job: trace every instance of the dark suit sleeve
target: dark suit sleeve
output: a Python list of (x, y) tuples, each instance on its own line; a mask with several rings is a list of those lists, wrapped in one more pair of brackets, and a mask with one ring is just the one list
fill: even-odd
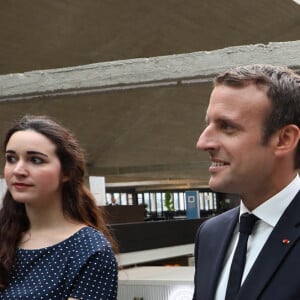
[(195, 242), (194, 256), (195, 262), (195, 267), (194, 284), (194, 289), (193, 300), (197, 300), (197, 295), (198, 291), (196, 290), (197, 288), (197, 284), (196, 284), (198, 268), (197, 269), (198, 257), (198, 247), (200, 231), (203, 225), (203, 223), (199, 228), (196, 235)]

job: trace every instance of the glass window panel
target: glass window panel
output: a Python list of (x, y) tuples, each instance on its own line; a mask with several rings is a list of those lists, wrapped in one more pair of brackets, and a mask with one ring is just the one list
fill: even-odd
[(150, 200), (150, 195), (147, 191), (145, 194), (144, 192), (144, 199), (145, 203), (148, 207), (148, 211), (155, 211), (155, 206), (153, 210), (152, 205), (152, 204)]
[(200, 210), (204, 210), (204, 206), (205, 208), (204, 203), (204, 193), (203, 192), (199, 192), (199, 196), (200, 206)]
[(127, 193), (121, 193), (120, 196), (121, 201), (120, 202), (121, 205), (127, 205)]
[(181, 209), (180, 201), (179, 202), (178, 192), (173, 192), (172, 194), (174, 202), (174, 206), (175, 210), (178, 210), (182, 209), (183, 207)]
[(111, 194), (110, 193), (106, 193), (106, 204), (112, 203), (111, 202)]
[(162, 201), (162, 209), (163, 211), (167, 211), (167, 209), (165, 205), (165, 202), (166, 194), (164, 191), (161, 195)]
[(151, 209), (152, 212), (156, 212), (157, 209), (156, 204), (156, 200), (155, 193), (151, 192), (153, 193), (150, 193), (150, 197)]
[(184, 192), (180, 192), (179, 195), (179, 203), (181, 204), (179, 204), (182, 209), (185, 210), (186, 210), (185, 199)]
[(127, 196), (128, 205), (133, 205), (133, 197), (132, 193), (128, 193)]
[(162, 193), (158, 192), (155, 193), (156, 201), (157, 212), (162, 212), (163, 203), (162, 202)]
[(144, 204), (144, 200), (143, 193), (138, 193), (137, 196), (137, 200), (139, 205)]
[(216, 200), (217, 196), (216, 198), (216, 193), (213, 193), (213, 209), (216, 210), (217, 208), (217, 198)]

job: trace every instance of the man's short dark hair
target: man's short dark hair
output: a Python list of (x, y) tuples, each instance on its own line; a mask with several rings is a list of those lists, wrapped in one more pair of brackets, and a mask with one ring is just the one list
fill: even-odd
[[(253, 64), (255, 65), (240, 66), (225, 72), (216, 77), (214, 81), (214, 86), (225, 85), (237, 88), (246, 86), (250, 84), (254, 84), (259, 88), (265, 89), (267, 95), (271, 102), (271, 111), (264, 122), (263, 133), (263, 143), (267, 143), (273, 133), (287, 125), (294, 124), (300, 128), (300, 76), (289, 68), (285, 67), (259, 64)], [(300, 168), (300, 144), (298, 143), (296, 156), (295, 159), (295, 167)]]

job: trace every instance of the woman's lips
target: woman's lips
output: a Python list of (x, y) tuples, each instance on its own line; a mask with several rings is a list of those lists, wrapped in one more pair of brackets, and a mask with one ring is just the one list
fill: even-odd
[(15, 182), (17, 183), (13, 183), (13, 186), (18, 189), (23, 189), (33, 186), (30, 184), (23, 183)]

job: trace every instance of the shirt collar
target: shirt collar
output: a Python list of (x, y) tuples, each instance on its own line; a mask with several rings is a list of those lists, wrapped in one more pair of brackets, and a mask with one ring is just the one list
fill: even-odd
[[(273, 227), (275, 226), (285, 210), (292, 201), (300, 189), (300, 179), (298, 173), (295, 178), (291, 181), (289, 185), (288, 185), (278, 193), (260, 205), (251, 212), (266, 223)], [(249, 211), (245, 206), (241, 200), (240, 211), (240, 215), (244, 213)]]

